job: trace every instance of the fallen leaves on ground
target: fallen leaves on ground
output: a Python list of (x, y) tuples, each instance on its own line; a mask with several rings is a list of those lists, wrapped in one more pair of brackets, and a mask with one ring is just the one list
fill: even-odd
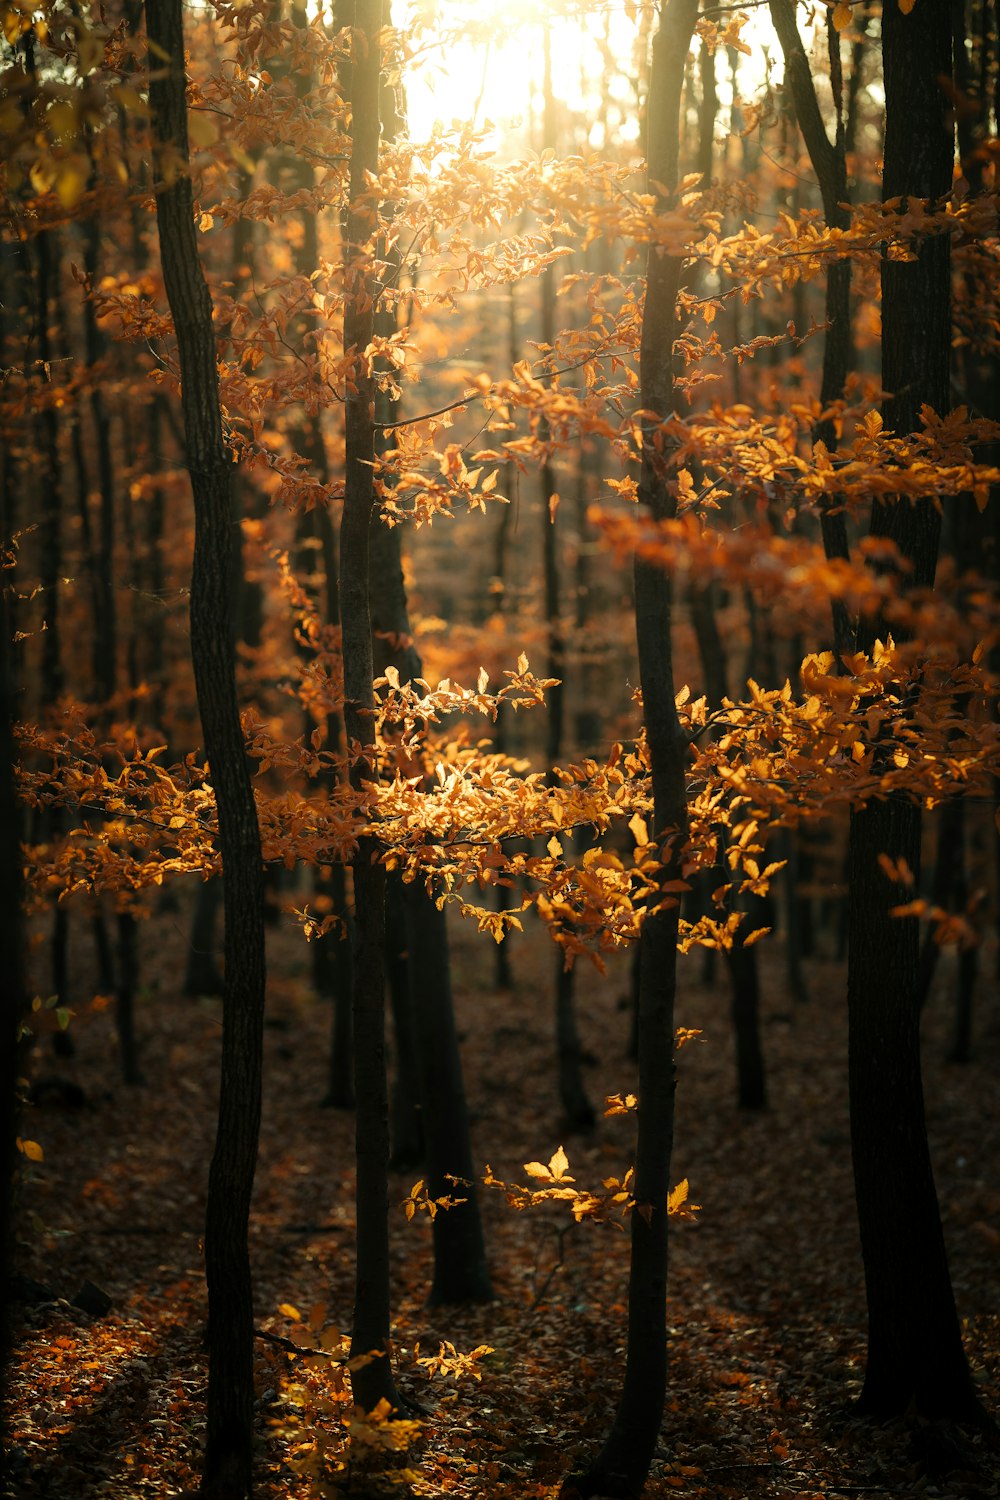
[[(251, 1235), (258, 1328), (272, 1337), (258, 1341), (259, 1493), (297, 1500), (348, 1493), (512, 1500), (555, 1496), (567, 1472), (594, 1451), (612, 1418), (623, 1367), (628, 1238), (615, 1223), (577, 1223), (555, 1202), (518, 1215), (494, 1191), (481, 1194), (497, 1302), (482, 1307), (429, 1309), (430, 1216), (403, 1213), (417, 1171), (392, 1177), (395, 1350), (401, 1393), (414, 1404), (406, 1430), (357, 1419), (342, 1366), (353, 1300), (353, 1116), (322, 1107), (329, 1010), (310, 996), (308, 949), (290, 927), (271, 934), (263, 1129)], [(706, 984), (702, 956), (683, 959), (678, 1021), (704, 1037), (679, 1057), (678, 1117), (672, 1181), (688, 1180), (701, 1209), (696, 1221), (677, 1224), (670, 1243), (670, 1394), (647, 1497), (789, 1500), (862, 1493), (976, 1500), (997, 1494), (1000, 1463), (980, 1438), (905, 1419), (877, 1428), (851, 1413), (864, 1371), (864, 1293), (850, 1166), (843, 964), (817, 958), (808, 966), (812, 1000), (794, 1007), (786, 998), (780, 946), (761, 945), (769, 1109), (758, 1116), (737, 1111), (727, 980), (721, 964)], [(18, 1308), (8, 1395), (15, 1500), (110, 1500), (175, 1495), (198, 1484), (206, 1385), (201, 1233), (214, 1118), (220, 1033), (219, 1002), (180, 999), (187, 912), (163, 911), (141, 931), (147, 985), (138, 1015), (146, 1085), (130, 1089), (118, 1081), (111, 1010), (90, 1005), (89, 947), (77, 932), (75, 1058), (53, 1058), (42, 1036), (31, 1059), (32, 1077), (57, 1075), (74, 1088), (41, 1090), (21, 1125), (45, 1156), (24, 1166), (17, 1269), (44, 1289)], [(589, 1190), (628, 1168), (634, 1116), (610, 1112), (587, 1137), (566, 1137), (554, 1077), (554, 954), (537, 931), (513, 941), (514, 990), (491, 989), (492, 946), (453, 924), (455, 986), (477, 1160), (503, 1180), (522, 1179), (525, 1162), (551, 1161), (563, 1141), (574, 1180)], [(1000, 1180), (1000, 1029), (995, 1008), (980, 1007), (975, 1059), (963, 1068), (944, 1064), (953, 962), (945, 955), (924, 1030), (928, 1119), (952, 1272), (970, 1360), (986, 1406), (995, 1412), (1000, 1364)], [(577, 1000), (593, 1104), (632, 1089), (624, 961), (606, 977), (580, 969)], [(99, 1319), (70, 1304), (85, 1280), (112, 1296), (112, 1313)]]

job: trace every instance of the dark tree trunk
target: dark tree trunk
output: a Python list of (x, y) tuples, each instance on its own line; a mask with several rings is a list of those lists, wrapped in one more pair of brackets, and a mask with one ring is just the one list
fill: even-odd
[(236, 534), (231, 499), (231, 460), (223, 440), (211, 300), (198, 256), (188, 153), (181, 0), (146, 0), (160, 257), (179, 348), (185, 440), (195, 508), (195, 538), (190, 611), (191, 645), (199, 710), (215, 795), (224, 878), (225, 960), (221, 1081), (217, 1135), (209, 1179), (205, 1245), (209, 1306), (209, 1369), (207, 1438), (202, 1489), (213, 1500), (239, 1500), (251, 1494), (253, 1454), (253, 1299), (248, 1240), (249, 1213), (259, 1136), (265, 968), (262, 867), (259, 826), (237, 702), (230, 600)]
[[(882, 853), (919, 871), (921, 820), (920, 806), (894, 795), (875, 799), (852, 813), (849, 860), (850, 935), (848, 980), (850, 1097), (853, 1163), (868, 1303), (868, 1359), (859, 1410), (882, 1419), (915, 1410), (927, 1417), (979, 1421), (982, 1417), (961, 1342), (928, 1146), (920, 1062), (917, 920), (889, 916), (898, 892), (876, 863)], [(952, 178), (953, 144), (950, 105), (939, 80), (951, 72), (951, 8), (943, 5), (917, 5), (909, 16), (891, 4), (883, 12), (883, 67), (886, 97), (883, 198), (938, 198), (948, 192)], [(883, 384), (889, 394), (882, 413), (887, 428), (903, 436), (916, 429), (923, 402), (943, 414), (949, 407), (950, 303), (949, 239), (943, 235), (925, 239), (913, 262), (882, 261)], [(875, 502), (870, 533), (894, 540), (911, 566), (913, 586), (933, 586), (940, 520), (934, 505)], [(859, 639), (865, 650), (886, 626), (875, 620)]]
[[(401, 887), (406, 953), (405, 976), (409, 999), (410, 1043), (416, 1065), (409, 1083), (417, 1082), (428, 1191), (432, 1197), (447, 1196), (466, 1199), (433, 1219), (434, 1273), (430, 1297), (432, 1304), (488, 1300), (492, 1296), (477, 1198), (460, 1052), (455, 1023), (446, 917), (420, 880)], [(378, 640), (410, 640), (410, 625), (401, 561), (399, 529), (378, 525), (373, 533), (371, 573), (373, 619)], [(395, 664), (403, 681), (421, 677), (424, 668), (413, 643), (387, 651), (383, 645), (379, 659)], [(400, 1046), (399, 1068), (405, 1068), (406, 1025), (397, 1027)], [(399, 1154), (400, 1140), (394, 1141), (394, 1154)], [(412, 1089), (406, 1088), (403, 1098), (409, 1101)], [(453, 1178), (463, 1179), (457, 1188)]]
[[(419, 880), (401, 887), (408, 999), (409, 1039), (405, 1024), (396, 1033), (412, 1047), (415, 1067), (400, 1053), (399, 1066), (412, 1068), (409, 1088), (416, 1079), (428, 1190), (433, 1198), (444, 1196), (465, 1200), (433, 1217), (434, 1273), (429, 1300), (434, 1304), (489, 1300), (492, 1296), (476, 1191), (462, 1068), (454, 1015), (446, 915)], [(370, 569), (372, 618), (379, 673), (391, 662), (405, 682), (422, 676), (423, 666), (412, 642), (401, 554), (400, 529), (375, 522)], [(394, 137), (401, 123), (396, 92), (386, 87), (382, 98), (385, 135)], [(393, 311), (383, 302), (376, 311), (376, 328), (390, 335), (398, 325)], [(396, 406), (384, 391), (377, 395), (377, 417), (385, 424), (395, 419)], [(399, 273), (398, 249), (388, 246), (384, 256)], [(390, 24), (390, 0), (384, 0), (382, 24)], [(384, 428), (375, 443), (381, 453), (387, 439)]]
[(430, 1197), (449, 1196), (457, 1200), (452, 1208), (435, 1215), (433, 1223), (434, 1271), (429, 1300), (432, 1305), (490, 1300), (493, 1295), (478, 1204), (458, 1037), (455, 1028), (446, 917), (418, 882), (404, 887), (411, 1011), (415, 1019), (414, 1040), (417, 1056), (426, 1151), (427, 1187)]
[[(626, 1368), (619, 1406), (605, 1446), (587, 1470), (566, 1480), (563, 1496), (636, 1496), (642, 1490), (657, 1443), (666, 1392), (667, 1205), (674, 1120), (674, 1002), (676, 986), (677, 898), (665, 896), (644, 922), (641, 939), (639, 995), (639, 1098), (631, 1241)], [(672, 591), (668, 574), (637, 559), (635, 565), (635, 610), (644, 717), (652, 774), (655, 838), (663, 843), (663, 881), (677, 878), (687, 822), (684, 770), (687, 741), (676, 711), (671, 637)], [(667, 488), (667, 453), (660, 424), (674, 409), (672, 358), (682, 261), (649, 247), (640, 364), (640, 406), (646, 412), (639, 499), (655, 519), (670, 518), (677, 504)], [(648, 189), (664, 210), (677, 183), (680, 93), (699, 0), (665, 0), (654, 42), (648, 111)]]
[[(16, 754), (12, 730), (16, 712), (12, 628), (6, 577), (0, 571), (0, 954), (4, 954), (0, 970), (0, 1112), (2, 1116), (0, 1206), (0, 1383), (6, 1388), (6, 1376), (11, 1349), (9, 1298), (15, 1244), (13, 1187), (18, 1164), (16, 1083), (20, 1068), (18, 1039), (21, 1024), (27, 1012), (27, 993), (24, 963), (23, 898), (22, 810), (15, 783)], [(0, 1489), (14, 1477), (7, 1471), (12, 1451), (11, 1433), (6, 1419), (0, 1416)], [(0, 541), (6, 545), (11, 517), (5, 503)]]
[[(340, 598), (344, 667), (345, 719), (353, 785), (359, 789), (374, 780), (373, 667), (369, 574), (370, 531), (373, 513), (374, 383), (365, 366), (365, 353), (373, 337), (373, 275), (371, 241), (376, 231), (377, 208), (367, 183), (378, 171), (381, 0), (356, 0), (351, 67), (352, 147), (346, 235), (344, 346), (356, 362), (346, 401), (346, 458), (344, 507), (340, 535)], [(352, 1357), (371, 1356), (351, 1375), (355, 1402), (368, 1411), (385, 1399), (393, 1409), (400, 1406), (390, 1363), (390, 1278), (388, 1216), (389, 1141), (384, 1019), (385, 874), (373, 836), (360, 836), (352, 863), (355, 917), (353, 992), (355, 1059), (357, 1194), (357, 1252)]]

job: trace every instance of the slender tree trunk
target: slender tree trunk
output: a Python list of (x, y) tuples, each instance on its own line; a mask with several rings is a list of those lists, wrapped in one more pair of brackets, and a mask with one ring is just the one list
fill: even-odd
[[(621, 1400), (605, 1446), (587, 1471), (566, 1481), (563, 1496), (636, 1496), (642, 1490), (657, 1443), (666, 1392), (667, 1207), (674, 1118), (674, 1002), (676, 986), (677, 897), (664, 895), (644, 923), (641, 939), (639, 1011), (639, 1095), (626, 1364)], [(663, 881), (677, 879), (687, 822), (684, 770), (687, 741), (676, 712), (671, 638), (672, 590), (668, 574), (637, 559), (635, 565), (636, 623), (644, 717), (652, 774), (655, 839), (663, 844)], [(640, 406), (651, 415), (645, 420), (639, 499), (655, 520), (670, 518), (677, 505), (667, 486), (668, 449), (660, 425), (674, 410), (672, 351), (677, 328), (676, 301), (684, 262), (649, 246), (640, 364)], [(658, 211), (665, 211), (677, 182), (680, 99), (684, 67), (698, 9), (698, 0), (665, 0), (654, 42), (648, 113), (648, 191), (656, 197)]]
[(208, 1429), (202, 1492), (213, 1500), (242, 1500), (252, 1492), (253, 1442), (253, 1298), (248, 1239), (249, 1214), (260, 1126), (265, 960), (263, 914), (263, 874), (258, 820), (238, 708), (234, 661), (230, 584), (236, 540), (230, 485), (231, 459), (223, 440), (211, 299), (198, 256), (188, 152), (181, 0), (146, 0), (160, 257), (179, 348), (185, 440), (195, 508), (195, 537), (190, 610), (191, 644), (199, 710), (215, 795), (224, 878), (225, 960), (221, 1081), (217, 1135), (209, 1179), (205, 1245), (209, 1306)]
[[(9, 606), (7, 570), (0, 571), (0, 953), (4, 955), (0, 970), (0, 1113), (2, 1119), (0, 1205), (0, 1382), (5, 1386), (11, 1347), (9, 1290), (11, 1282), (15, 1244), (14, 1207), (14, 1181), (18, 1166), (16, 1082), (20, 1069), (18, 1037), (21, 1023), (27, 1012), (27, 988), (24, 968), (22, 810), (15, 783), (16, 753), (12, 731), (16, 708), (12, 612)], [(7, 1469), (13, 1445), (7, 1420), (0, 1415), (0, 1488), (14, 1479)], [(12, 518), (5, 502), (0, 543), (5, 549), (9, 539), (7, 528)]]
[[(448, 1196), (457, 1200), (454, 1207), (435, 1215), (433, 1224), (434, 1274), (429, 1299), (432, 1304), (489, 1300), (492, 1296), (476, 1190), (460, 1053), (455, 1021), (446, 915), (419, 880), (399, 889), (404, 919), (410, 1033), (419, 1101), (428, 1190), (433, 1198)], [(404, 681), (421, 677), (424, 669), (412, 640), (402, 565), (400, 529), (375, 522), (370, 565), (372, 616), (379, 674), (391, 661)], [(385, 88), (382, 112), (386, 137), (394, 137), (401, 123), (395, 91)], [(388, 336), (398, 327), (394, 312), (384, 302), (376, 309), (375, 327)], [(377, 420), (392, 422), (398, 409), (387, 393), (377, 394)], [(399, 282), (398, 250), (390, 245), (383, 256), (394, 271), (387, 280)], [(383, 25), (391, 22), (389, 0), (384, 0)], [(376, 452), (385, 451), (385, 432), (376, 438)]]
[[(345, 715), (352, 784), (359, 789), (375, 780), (373, 669), (369, 571), (369, 540), (373, 511), (374, 383), (364, 355), (373, 337), (373, 241), (377, 231), (377, 206), (370, 183), (378, 172), (381, 0), (357, 0), (353, 27), (351, 76), (352, 148), (346, 234), (344, 345), (356, 363), (346, 399), (346, 456), (345, 497), (340, 536), (340, 601), (344, 663)], [(388, 1175), (389, 1143), (384, 1018), (385, 871), (373, 836), (360, 836), (352, 863), (356, 925), (353, 976), (355, 1059), (357, 1194), (357, 1252), (352, 1357), (371, 1356), (351, 1376), (356, 1403), (369, 1411), (385, 1399), (393, 1409), (400, 1406), (390, 1363), (390, 1277), (388, 1220)]]
[[(917, 919), (891, 917), (897, 891), (877, 863), (882, 853), (919, 871), (921, 816), (918, 804), (890, 794), (852, 812), (849, 859), (850, 934), (848, 983), (850, 1096), (853, 1162), (868, 1304), (868, 1359), (859, 1410), (882, 1419), (914, 1409), (927, 1416), (977, 1421), (983, 1418), (963, 1350), (948, 1266), (927, 1138), (920, 1062)], [(939, 80), (951, 72), (951, 17), (948, 5), (917, 5), (908, 16), (894, 4), (883, 12), (883, 68), (886, 102), (883, 198), (940, 198), (952, 185), (953, 144), (950, 104)], [(890, 394), (883, 409), (885, 426), (902, 436), (916, 429), (923, 402), (942, 414), (949, 409), (950, 247), (946, 234), (925, 239), (912, 262), (882, 261), (883, 385)], [(935, 505), (874, 502), (870, 533), (894, 540), (911, 566), (910, 581), (916, 588), (933, 586), (940, 525)], [(875, 620), (859, 640), (865, 650), (886, 625)]]

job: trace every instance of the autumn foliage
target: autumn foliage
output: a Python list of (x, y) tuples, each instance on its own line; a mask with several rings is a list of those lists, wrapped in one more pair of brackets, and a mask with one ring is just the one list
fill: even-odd
[[(145, 1032), (141, 977), (150, 964), (181, 976), (186, 941), (154, 955), (145, 932), (223, 885), (233, 904), (238, 856), (217, 796), (224, 756), (253, 779), (243, 820), (260, 844), (239, 910), (255, 905), (262, 868), (279, 922), (277, 991), (313, 962), (349, 1045), (352, 982), (359, 1077), (383, 1082), (382, 962), (395, 1011), (395, 1080), (420, 1069), (425, 1126), (434, 1060), (405, 974), (422, 892), (478, 968), (458, 1001), (490, 989), (495, 947), (560, 995), (559, 1044), (581, 1066), (572, 1020), (573, 985), (632, 980), (640, 1077), (659, 1027), (667, 1096), (673, 1048), (702, 1035), (691, 976), (729, 973), (742, 1061), (763, 986), (801, 1000), (823, 922), (864, 951), (863, 877), (920, 960), (901, 999), (916, 1046), (917, 1134), (926, 1146), (919, 1054), (919, 1014), (942, 952), (961, 967), (955, 1056), (969, 1060), (972, 982), (995, 962), (1000, 607), (996, 521), (1000, 452), (995, 7), (978, 0), (954, 7), (955, 56), (904, 120), (893, 73), (933, 0), (828, 5), (701, 8), (692, 0), (515, 10), (363, 0), (326, 9), (241, 0), (186, 11), (186, 144), (162, 125), (167, 56), (139, 6), (1, 3), (0, 532), (19, 832), (1, 890), (22, 894), (30, 984), (10, 988), (9, 1031), (18, 1044), (17, 1263), (27, 1276), (47, 1229), (32, 1219), (46, 1133), (32, 1103), (50, 1031), (71, 1039), (100, 994), (113, 995), (118, 1046), (129, 1085), (139, 1086)], [(295, 1285), (256, 1292), (255, 1319), (269, 1355), (312, 1372), (280, 1437), (292, 1459), (274, 1493), (332, 1494), (392, 1471), (414, 1494), (447, 1492), (414, 1458), (422, 1418), (392, 1386), (388, 1327), (367, 1339), (360, 1264), (351, 1344), (349, 1310), (305, 1313)], [(691, 1158), (669, 1192), (643, 1195), (623, 1136), (615, 1160), (580, 1171), (558, 1120), (546, 1119), (520, 1175), (475, 1140), (476, 1178), (438, 1182), (418, 1163), (392, 1205), (413, 1235), (476, 1199), (546, 1225), (603, 1236), (628, 1228), (633, 1254), (655, 1215), (694, 1223), (706, 1196)], [(185, 301), (171, 281), (163, 219), (179, 201), (207, 284), (210, 418), (223, 463), (210, 498), (192, 426)], [(480, 106), (464, 121), (407, 116), (407, 93), (433, 64), (445, 93), (474, 56), (483, 70)], [(197, 535), (214, 515), (220, 541), (207, 597), (227, 607), (205, 632), (216, 676), (207, 676), (186, 615)], [(496, 1350), (480, 1323), (474, 1344), (413, 1345), (410, 1377), (480, 1380)], [(486, 79), (530, 34), (525, 120), (495, 129)], [(526, 1493), (633, 1494), (646, 1476), (583, 1469), (575, 1450)], [(643, 1091), (624, 1062), (598, 1121), (642, 1127)], [(883, 316), (914, 351), (914, 390), (884, 389)], [(390, 1105), (360, 1087), (359, 1196)], [(703, 1462), (654, 1475), (649, 1492), (722, 1493)], [(900, 146), (900, 125), (951, 165), (941, 188), (882, 188), (919, 179), (924, 148)], [(986, 1422), (970, 1386), (953, 1408), (913, 1395), (922, 1418)], [(205, 747), (231, 684), (233, 745)], [(249, 1493), (250, 1449), (240, 1483), (205, 1475), (206, 1495)], [(236, 904), (227, 911), (229, 991), (239, 956)], [(680, 956), (678, 1022), (660, 948)], [(906, 285), (923, 288), (909, 325), (893, 312)], [(861, 1208), (870, 1314), (877, 1294)], [(335, 1388), (316, 1406), (320, 1368)]]

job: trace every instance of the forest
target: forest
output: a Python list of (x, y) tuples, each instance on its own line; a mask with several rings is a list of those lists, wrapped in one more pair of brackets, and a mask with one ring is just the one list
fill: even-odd
[(0, 0), (0, 969), (3, 1138), (0, 1491), (5, 1500), (622, 1497), (793, 1500), (852, 1494), (986, 1500), (1000, 1493), (1000, 225), (1000, 45), (997, 0), (96, 0)]

